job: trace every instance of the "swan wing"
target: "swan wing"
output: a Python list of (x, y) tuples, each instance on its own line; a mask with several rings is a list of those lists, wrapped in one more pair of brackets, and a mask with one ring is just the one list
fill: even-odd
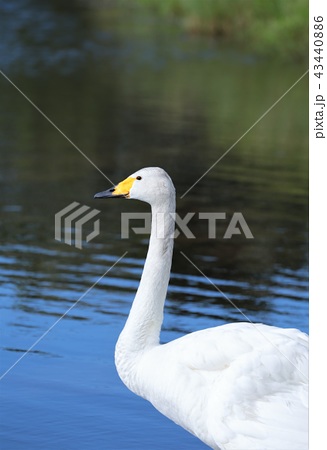
[(148, 399), (161, 412), (214, 448), (220, 449), (297, 450), (307, 450), (307, 336), (299, 331), (291, 329), (286, 330), (259, 324), (237, 323), (199, 331), (153, 349), (140, 360), (138, 385), (142, 387), (138, 394)]

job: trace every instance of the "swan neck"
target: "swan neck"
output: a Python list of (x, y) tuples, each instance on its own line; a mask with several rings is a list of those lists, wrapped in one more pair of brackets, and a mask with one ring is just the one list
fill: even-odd
[(149, 348), (159, 344), (161, 327), (163, 319), (163, 310), (169, 281), (172, 258), (175, 222), (175, 198), (172, 198), (164, 204), (158, 205), (152, 205), (151, 233), (147, 255), (139, 286), (128, 318), (117, 344), (116, 353), (121, 352), (136, 356)]

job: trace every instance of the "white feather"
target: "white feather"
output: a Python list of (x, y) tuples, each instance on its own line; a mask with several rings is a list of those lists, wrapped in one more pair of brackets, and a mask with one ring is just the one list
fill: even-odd
[(196, 436), (213, 449), (226, 450), (306, 450), (308, 446), (308, 359), (308, 336), (296, 329), (283, 329), (262, 324), (240, 323), (229, 324), (192, 333), (169, 343), (160, 346), (159, 338), (172, 258), (175, 203), (175, 191), (169, 176), (160, 168), (145, 168), (133, 174), (131, 178), (142, 177), (133, 183), (129, 193), (129, 198), (136, 198), (150, 203), (152, 210), (152, 230), (148, 252), (141, 280), (128, 319), (116, 345), (115, 359), (118, 372), (123, 382), (136, 394), (148, 400), (163, 414)]

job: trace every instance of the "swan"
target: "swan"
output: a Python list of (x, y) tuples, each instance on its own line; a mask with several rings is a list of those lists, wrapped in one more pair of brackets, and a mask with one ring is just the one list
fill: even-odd
[(297, 329), (284, 329), (263, 324), (243, 323), (231, 323), (191, 333), (168, 343), (160, 344), (160, 332), (163, 319), (163, 312), (171, 268), (173, 248), (175, 201), (175, 188), (169, 175), (162, 168), (151, 167), (141, 169), (110, 189), (96, 194), (95, 198), (114, 198), (137, 199), (150, 204), (152, 215), (150, 240), (141, 280), (125, 325), (118, 339), (115, 350), (115, 364), (121, 380), (131, 391), (149, 401), (160, 412), (197, 437), (214, 450), (308, 450), (308, 409), (307, 380), (308, 336)]

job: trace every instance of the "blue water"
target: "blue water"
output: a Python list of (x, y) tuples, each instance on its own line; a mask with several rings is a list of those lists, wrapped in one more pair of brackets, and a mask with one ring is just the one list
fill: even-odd
[[(2, 425), (1, 439), (5, 449), (48, 448), (90, 449), (95, 447), (101, 449), (128, 449), (149, 448), (164, 449), (177, 446), (182, 449), (199, 449), (205, 446), (161, 415), (148, 403), (132, 394), (123, 386), (116, 373), (113, 358), (115, 342), (126, 318), (141, 271), (142, 261), (127, 257), (111, 270), (106, 277), (79, 301), (86, 291), (121, 255), (90, 255), (86, 263), (78, 252), (74, 263), (71, 252), (61, 249), (56, 252), (25, 245), (13, 245), (4, 249), (10, 256), (3, 256), (1, 262), (1, 318), (2, 340), (1, 373), (13, 367), (1, 381), (2, 411), (1, 419)], [(190, 331), (244, 318), (202, 276), (173, 273), (162, 335), (162, 341), (168, 341)], [(263, 296), (269, 307), (263, 311), (244, 308), (245, 313), (251, 320), (305, 329), (307, 318), (306, 284), (304, 274), (277, 274), (269, 297)], [(216, 279), (211, 279), (232, 301), (241, 300), (228, 291), (237, 286), (245, 300), (248, 287), (243, 281), (239, 286)], [(31, 254), (39, 257), (38, 271), (22, 261), (22, 257), (32, 260)], [(54, 266), (51, 273), (41, 271), (48, 265)], [(26, 353), (44, 333), (47, 333), (38, 344)], [(258, 292), (266, 290), (266, 286), (258, 286)], [(223, 304), (215, 306), (215, 298)], [(179, 298), (178, 304), (174, 300), (175, 296)], [(70, 259), (68, 263), (64, 263), (65, 258)], [(60, 319), (74, 305), (69, 313)]]
[[(193, 331), (230, 322), (247, 320), (308, 331), (307, 147), (306, 84), (300, 84), (184, 197), (184, 193), (304, 72), (304, 68), (261, 61), (209, 39), (185, 35), (172, 23), (166, 26), (133, 13), (129, 18), (113, 9), (56, 7), (37, 1), (18, 0), (11, 2), (0, 1), (3, 38), (0, 45), (2, 70), (107, 177), (117, 182), (143, 166), (157, 165), (166, 168), (176, 185), (177, 208), (182, 218), (189, 212), (195, 213), (189, 224), (195, 239), (176, 238), (171, 280), (166, 303), (162, 343)], [(0, 75), (0, 242), (0, 343), (1, 447), (5, 450), (48, 449), (186, 449), (205, 449), (205, 445), (158, 413), (150, 404), (130, 393), (118, 378), (113, 359), (115, 343), (127, 317), (140, 278), (149, 237), (131, 233), (129, 240), (121, 238), (121, 212), (148, 212), (148, 208), (138, 202), (92, 200), (95, 193), (111, 186), (98, 170), (14, 88), (6, 78)], [(55, 214), (74, 201), (99, 210), (100, 234), (90, 242), (83, 241), (82, 250), (55, 240)], [(248, 239), (242, 234), (222, 239), (234, 212), (242, 212), (255, 239)], [(206, 221), (198, 220), (198, 212), (226, 212), (226, 220), (217, 222), (216, 239), (209, 239)]]

